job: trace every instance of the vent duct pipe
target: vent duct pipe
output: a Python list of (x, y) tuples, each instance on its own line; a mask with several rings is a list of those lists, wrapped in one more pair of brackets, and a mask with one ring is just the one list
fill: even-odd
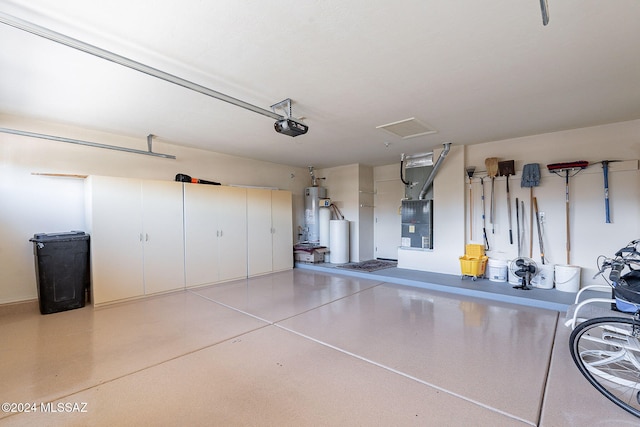
[(429, 176), (425, 182), (419, 195), (419, 200), (424, 200), (424, 199), (429, 188), (432, 183), (439, 168), (449, 152), (451, 143), (448, 142), (443, 144), (444, 145), (444, 149), (440, 154)]
[(13, 27), (61, 44), (112, 62), (160, 79), (197, 92), (277, 120), (283, 120), (285, 117), (271, 111), (248, 103), (168, 73), (114, 53), (81, 41), (30, 22), (21, 19), (5, 13), (0, 12), (0, 22)]

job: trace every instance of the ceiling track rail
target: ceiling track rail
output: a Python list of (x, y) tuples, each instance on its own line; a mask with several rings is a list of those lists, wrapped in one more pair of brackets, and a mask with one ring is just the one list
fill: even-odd
[(2, 12), (0, 12), (0, 22), (10, 26), (61, 44), (95, 56), (143, 73), (194, 91), (274, 119), (279, 120), (284, 119), (284, 117), (274, 112), (251, 104), (224, 94), (190, 81), (133, 60), (90, 44), (81, 41), (49, 29)]
[(62, 137), (31, 132), (0, 127), (0, 132), (3, 133), (11, 134), (28, 137), (50, 140), (87, 146), (131, 153), (151, 156), (175, 160), (177, 158), (173, 155), (152, 152), (150, 139), (154, 136), (149, 134), (148, 141), (149, 151), (140, 150), (92, 142)]

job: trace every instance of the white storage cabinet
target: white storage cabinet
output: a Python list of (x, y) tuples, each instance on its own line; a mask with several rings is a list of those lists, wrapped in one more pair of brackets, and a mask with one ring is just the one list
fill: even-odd
[(245, 188), (184, 183), (184, 193), (186, 286), (190, 287), (247, 277), (247, 192)]
[(87, 227), (91, 236), (91, 264), (93, 302), (97, 305), (104, 303), (184, 288), (184, 245), (182, 200), (183, 184), (169, 181), (159, 181), (97, 176), (89, 176), (86, 182)]
[(258, 189), (247, 189), (247, 226), (249, 239), (248, 252), (248, 276), (254, 276), (293, 268), (292, 199), (291, 192), (282, 190)]

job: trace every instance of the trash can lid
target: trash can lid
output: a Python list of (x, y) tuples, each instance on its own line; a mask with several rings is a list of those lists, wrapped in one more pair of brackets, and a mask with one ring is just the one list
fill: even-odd
[(29, 239), (29, 241), (37, 243), (53, 242), (77, 240), (85, 240), (89, 239), (89, 235), (82, 231), (69, 231), (71, 232), (51, 233), (40, 233), (34, 234), (33, 238)]

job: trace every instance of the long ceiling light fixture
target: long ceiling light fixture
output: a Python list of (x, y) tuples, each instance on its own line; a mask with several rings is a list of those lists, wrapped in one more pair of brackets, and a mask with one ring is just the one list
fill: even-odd
[(248, 103), (163, 71), (157, 69), (98, 47), (81, 41), (27, 21), (2, 12), (0, 12), (0, 22), (13, 27), (61, 44), (135, 70), (197, 92), (280, 121), (287, 118), (272, 111)]

